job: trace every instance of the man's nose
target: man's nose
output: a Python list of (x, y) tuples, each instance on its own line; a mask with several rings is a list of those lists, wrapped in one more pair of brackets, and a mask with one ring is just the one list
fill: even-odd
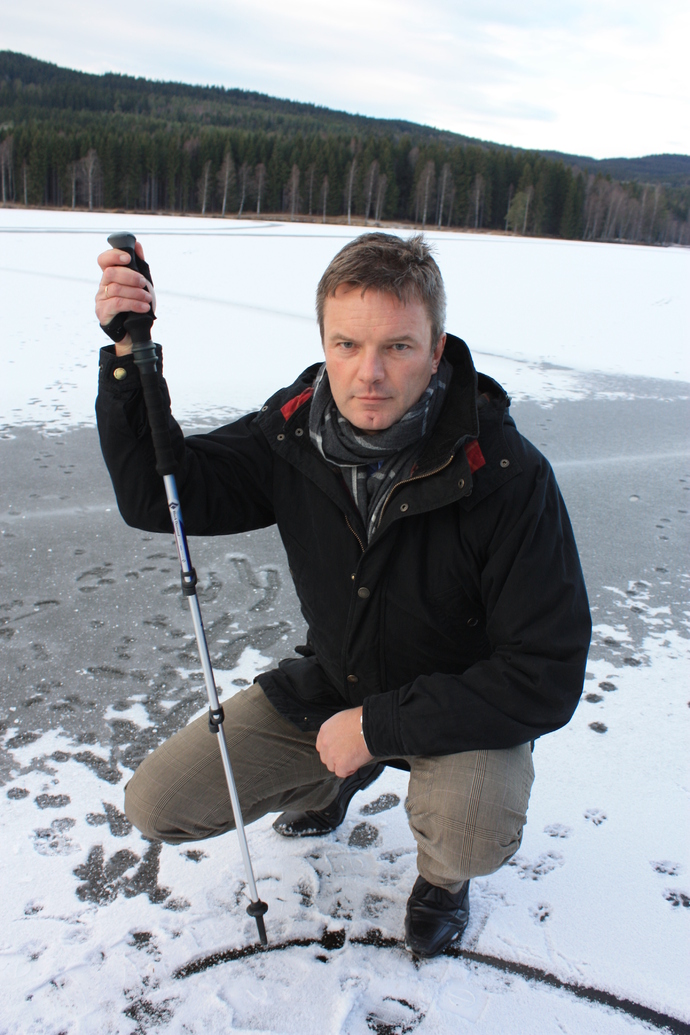
[(383, 361), (377, 350), (364, 350), (361, 356), (358, 371), (358, 375), (361, 380), (366, 383), (374, 383), (379, 382), (384, 379), (385, 373)]

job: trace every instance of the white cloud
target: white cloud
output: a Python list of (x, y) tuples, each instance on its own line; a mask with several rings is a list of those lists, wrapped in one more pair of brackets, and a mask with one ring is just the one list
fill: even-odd
[(67, 0), (57, 6), (42, 0), (28, 0), (3, 15), (3, 46), (72, 67), (97, 72), (111, 70), (159, 78), (239, 87), (381, 117), (403, 118), (505, 143), (604, 156), (690, 150), (690, 102), (685, 50), (690, 31), (690, 10), (682, 0), (660, 0), (653, 7), (645, 0), (527, 0), (519, 5), (507, 0), (426, 0), (352, 0), (347, 6), (308, 0), (255, 0), (248, 6), (233, 0), (200, 0), (196, 5), (151, 0), (132, 17), (128, 10)]

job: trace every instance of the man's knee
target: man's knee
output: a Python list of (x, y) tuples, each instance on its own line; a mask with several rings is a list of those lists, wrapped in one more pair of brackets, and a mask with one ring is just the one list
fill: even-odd
[(451, 888), (472, 877), (491, 874), (506, 863), (520, 848), (530, 791), (534, 773), (529, 744), (502, 751), (469, 752), (463, 755), (422, 760), (421, 772), (416, 776), (413, 765), (408, 804), (408, 819), (419, 848), (418, 859), (420, 872), (430, 883)]

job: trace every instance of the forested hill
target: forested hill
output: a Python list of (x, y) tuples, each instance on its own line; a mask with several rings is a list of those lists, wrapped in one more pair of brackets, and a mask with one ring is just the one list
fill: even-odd
[(6, 51), (0, 53), (0, 164), (3, 203), (231, 214), (267, 213), (380, 222), (394, 220), (430, 225), (512, 230), (517, 233), (665, 243), (690, 243), (688, 212), (690, 204), (690, 157), (678, 154), (598, 161), (586, 157), (511, 148), (400, 120), (376, 119), (241, 90), (154, 81), (115, 74), (91, 75)]

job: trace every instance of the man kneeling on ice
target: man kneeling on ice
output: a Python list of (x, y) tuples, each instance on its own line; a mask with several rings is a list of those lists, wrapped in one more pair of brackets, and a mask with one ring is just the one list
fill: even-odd
[[(370, 233), (352, 240), (332, 259), (317, 288), (316, 307), (325, 356), (255, 412), (210, 434), (188, 437), (170, 417), (181, 505), (188, 534), (231, 535), (277, 523), (308, 629), (307, 645), (225, 703), (225, 734), (245, 821), (281, 811), (274, 829), (288, 837), (326, 834), (342, 823), (353, 794), (372, 783), (387, 764), (410, 770), (407, 816), (417, 847), (418, 877), (410, 893), (405, 922), (406, 945), (417, 956), (434, 956), (463, 933), (469, 918), (469, 881), (499, 869), (519, 848), (533, 779), (532, 742), (569, 721), (581, 693), (590, 633), (589, 609), (570, 522), (549, 463), (515, 428), (505, 391), (489, 377), (476, 373), (466, 344), (445, 331), (445, 291), (440, 271), (423, 239)], [(216, 836), (235, 826), (219, 752), (205, 716), (184, 728), (145, 759), (125, 789), (128, 818), (147, 836), (175, 844)], [(124, 520), (137, 528), (169, 534), (171, 526), (162, 480), (157, 474), (138, 373), (127, 336), (102, 350), (97, 411), (102, 447)], [(122, 312), (145, 313), (153, 297), (140, 274), (123, 266), (123, 253), (115, 250), (99, 256), (103, 274), (95, 304), (102, 327)]]

